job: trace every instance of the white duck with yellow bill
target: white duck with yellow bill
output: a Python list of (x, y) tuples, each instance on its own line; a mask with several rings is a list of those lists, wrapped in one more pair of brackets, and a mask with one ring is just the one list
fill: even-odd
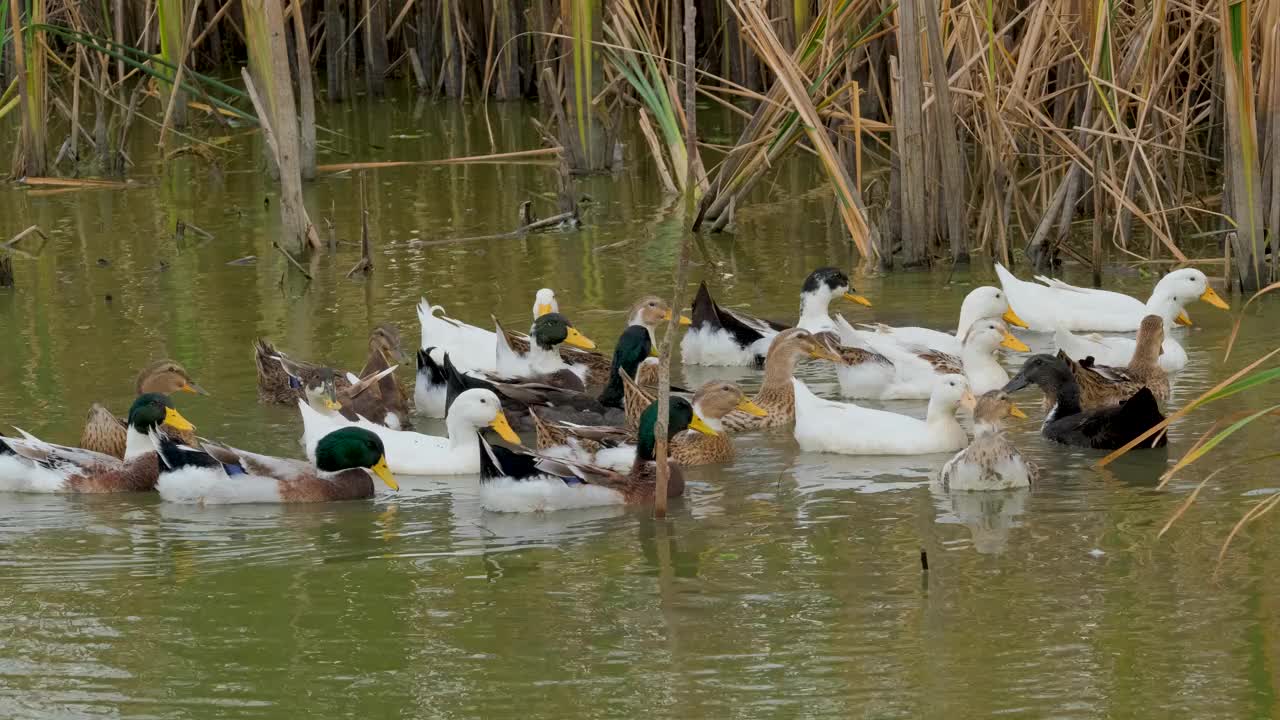
[[(493, 331), (478, 327), (447, 316), (442, 306), (431, 304), (424, 296), (418, 306), (418, 315), (421, 327), (421, 349), (438, 348), (448, 353), (455, 366), (462, 372), (497, 372), (497, 341)], [(543, 314), (558, 312), (559, 307), (554, 292), (544, 287), (536, 293), (532, 311), (534, 321)]]
[(491, 390), (473, 389), (459, 394), (450, 408), (446, 419), (447, 437), (435, 436), (409, 431), (396, 431), (370, 422), (362, 418), (353, 422), (339, 416), (318, 412), (303, 400), (298, 401), (304, 424), (303, 442), (309, 458), (314, 459), (316, 445), (321, 438), (342, 427), (360, 427), (375, 433), (384, 444), (388, 466), (393, 473), (409, 475), (459, 475), (476, 473), (480, 470), (477, 431), (483, 428), (492, 428), (506, 441), (519, 444), (520, 440), (504, 415), (499, 398)]
[(796, 406), (795, 438), (803, 451), (857, 455), (912, 455), (951, 452), (967, 446), (968, 437), (954, 414), (961, 403), (971, 407), (976, 403), (964, 377), (960, 375), (946, 375), (934, 385), (925, 419), (819, 398), (801, 380), (793, 380)]
[(1186, 268), (1170, 272), (1157, 283), (1146, 303), (1122, 293), (1074, 286), (1055, 279), (1038, 277), (1036, 282), (1020, 280), (998, 263), (994, 266), (1011, 308), (1032, 330), (1045, 332), (1070, 331), (1135, 332), (1147, 314), (1156, 314), (1165, 317), (1172, 307), (1171, 320), (1184, 324), (1191, 324), (1183, 309), (1187, 304), (1198, 299), (1225, 311), (1229, 305), (1210, 287), (1206, 274), (1194, 268)]
[(896, 327), (879, 324), (862, 326), (907, 347), (923, 347), (957, 356), (961, 353), (964, 339), (975, 322), (985, 318), (1000, 318), (1009, 325), (1024, 328), (1028, 327), (1011, 309), (1006, 295), (999, 287), (983, 286), (970, 291), (962, 302), (955, 334), (921, 327)]

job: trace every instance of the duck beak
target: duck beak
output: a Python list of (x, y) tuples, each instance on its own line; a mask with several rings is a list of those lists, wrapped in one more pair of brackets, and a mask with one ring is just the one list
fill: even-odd
[(541, 303), (537, 305), (536, 313), (538, 317), (551, 313), (554, 310), (550, 304), (545, 304)]
[(1002, 389), (1003, 392), (1010, 393), (1018, 391), (1028, 386), (1031, 382), (1021, 373), (1008, 382)]
[(183, 392), (208, 396), (209, 393), (196, 383), (192, 382), (186, 382), (179, 390)]
[(404, 351), (398, 347), (390, 349), (389, 353), (390, 357), (395, 362), (388, 362), (388, 364), (403, 364), (408, 362), (408, 357)]
[(187, 420), (174, 408), (167, 407), (163, 423), (178, 430), (187, 432), (194, 431), (195, 427)]
[(1210, 287), (1207, 287), (1203, 294), (1198, 298), (1219, 309), (1226, 310), (1230, 309), (1229, 305)]
[(960, 405), (965, 408), (971, 411), (976, 408), (977, 398), (971, 390), (966, 389), (960, 400)]
[(648, 357), (656, 358), (660, 357), (657, 348), (651, 345), (648, 355)]
[[(681, 314), (678, 319), (678, 325), (683, 326), (691, 326), (692, 322), (691, 319)], [(673, 313), (668, 309), (662, 317), (662, 321), (670, 321)]]
[(496, 431), (501, 438), (509, 443), (520, 444), (521, 440), (511, 427), (504, 413), (500, 410), (494, 419), (489, 423), (489, 427)]
[(389, 487), (394, 491), (398, 491), (400, 488), (396, 479), (387, 466), (385, 454), (379, 460), (370, 470), (376, 475)]
[(1187, 314), (1185, 310), (1179, 312), (1174, 321), (1178, 325), (1189, 326), (1193, 325), (1192, 321), (1188, 314)]
[(567, 336), (564, 342), (571, 346), (586, 350), (593, 350), (597, 347), (595, 343), (573, 327), (569, 327)]
[(1025, 329), (1029, 327), (1013, 310), (1012, 308), (1008, 308), (1002, 316), (1002, 319), (1007, 323)]
[(736, 409), (757, 417), (765, 417), (768, 413), (762, 408), (750, 400), (745, 398), (734, 407)]
[(868, 307), (872, 307), (872, 303), (868, 299), (861, 295), (847, 292), (843, 296), (846, 300)]
[(704, 420), (695, 414), (689, 424), (688, 428), (709, 436), (716, 436), (718, 433), (706, 424)]
[(1027, 415), (1021, 409), (1014, 405), (1010, 405), (1009, 414), (1013, 417), (1019, 419), (1027, 419)]
[(342, 408), (341, 403), (329, 398), (324, 398), (324, 405), (327, 410), (334, 412), (339, 412)]
[(1030, 352), (1030, 348), (1026, 344), (1007, 331), (1004, 334), (1004, 338), (1000, 346), (1019, 352)]

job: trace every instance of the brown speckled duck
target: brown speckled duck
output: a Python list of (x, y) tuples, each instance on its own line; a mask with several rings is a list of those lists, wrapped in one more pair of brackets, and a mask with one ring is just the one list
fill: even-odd
[(1006, 417), (1027, 418), (1002, 390), (992, 390), (979, 397), (974, 412), (975, 431), (973, 441), (944, 465), (937, 481), (943, 490), (958, 491), (991, 491), (1027, 488), (1034, 484), (1038, 475), (1038, 467), (1024, 458), (1004, 433), (1002, 423)]
[(1084, 410), (1118, 405), (1133, 396), (1140, 388), (1147, 387), (1161, 405), (1168, 401), (1170, 393), (1169, 376), (1159, 363), (1164, 337), (1164, 322), (1158, 315), (1148, 315), (1142, 320), (1137, 336), (1134, 354), (1126, 367), (1117, 367), (1095, 364), (1092, 358), (1086, 358), (1082, 361), (1073, 360), (1060, 350), (1058, 356), (1066, 362), (1080, 388), (1081, 404)]
[[(95, 403), (88, 413), (80, 441), (80, 449), (120, 458), (125, 456), (128, 423), (125, 419), (117, 417), (103, 406)], [(169, 395), (179, 392), (207, 395), (182, 366), (171, 360), (161, 360), (149, 364), (140, 371), (135, 382), (135, 393), (140, 395), (154, 393)], [(193, 437), (179, 433), (179, 438), (190, 442)]]
[(795, 396), (792, 381), (797, 363), (806, 358), (822, 359), (838, 364), (843, 363), (843, 359), (826, 343), (808, 331), (798, 328), (781, 331), (774, 339), (767, 352), (764, 367), (764, 380), (760, 389), (752, 399), (754, 405), (764, 411), (765, 415), (756, 415), (736, 409), (723, 417), (722, 424), (730, 431), (741, 432), (785, 425), (795, 421)]

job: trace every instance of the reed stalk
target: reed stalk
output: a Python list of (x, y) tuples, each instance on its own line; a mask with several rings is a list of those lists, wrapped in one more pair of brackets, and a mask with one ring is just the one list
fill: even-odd
[[(186, 95), (174, 81), (181, 69), (185, 56), (186, 43), (190, 42), (190, 34), (185, 34), (187, 11), (184, 6), (188, 0), (156, 0), (157, 18), (159, 28), (160, 48), (160, 55), (166, 63), (159, 68), (160, 75), (166, 79), (160, 86), (161, 95), (165, 98), (166, 127), (171, 123), (174, 127), (181, 128), (187, 125), (187, 108)], [(191, 13), (194, 23), (196, 11), (193, 6)]]
[(1223, 209), (1234, 221), (1233, 252), (1237, 279), (1243, 290), (1257, 290), (1269, 276), (1262, 266), (1264, 235), (1262, 220), (1261, 172), (1256, 117), (1256, 103), (1251, 46), (1250, 4), (1248, 0), (1220, 0), (1221, 60), (1223, 64), (1224, 112), (1226, 123), (1225, 159), (1227, 170), (1224, 192), (1229, 199)]
[(366, 82), (369, 94), (374, 97), (382, 97), (386, 91), (386, 74), (389, 61), (386, 31), (386, 4), (389, 0), (363, 0), (363, 36), (365, 51), (365, 70)]
[(45, 0), (31, 0), (27, 25), (22, 22), (20, 2), (11, 0), (9, 10), (20, 111), (22, 119), (18, 142), (15, 147), (11, 173), (14, 177), (41, 176), (46, 173), (47, 117), (46, 91), (47, 87), (47, 65), (44, 47), (44, 31), (35, 28), (43, 24), (45, 16)]

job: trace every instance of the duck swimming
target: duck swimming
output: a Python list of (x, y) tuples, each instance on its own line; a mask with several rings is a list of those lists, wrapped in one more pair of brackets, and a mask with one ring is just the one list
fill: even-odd
[[(515, 449), (491, 445), (482, 439), (480, 500), (483, 508), (496, 512), (537, 512), (617, 504), (650, 504), (654, 502), (657, 474), (655, 451), (656, 444), (657, 402), (642, 415), (634, 461), (626, 472), (617, 472), (585, 463), (540, 455), (522, 448)], [(712, 432), (696, 416), (691, 404), (682, 398), (672, 397), (668, 419), (668, 439), (689, 427), (707, 433)], [(669, 464), (670, 472), (667, 497), (680, 497), (685, 491), (685, 481), (678, 465)]]
[[(708, 366), (758, 366), (764, 361), (772, 338), (789, 326), (724, 308), (714, 302), (704, 281), (700, 286), (694, 301), (691, 327), (681, 342), (682, 359), (685, 364)], [(831, 329), (829, 306), (831, 300), (838, 297), (869, 307), (871, 303), (864, 297), (853, 292), (848, 276), (837, 268), (823, 267), (812, 271), (802, 285), (800, 315), (796, 326), (814, 332)]]
[(1020, 280), (998, 263), (994, 265), (1010, 306), (1031, 330), (1048, 332), (1063, 331), (1093, 331), (1126, 332), (1136, 331), (1147, 314), (1155, 314), (1173, 321), (1180, 318), (1189, 325), (1182, 307), (1198, 298), (1224, 311), (1230, 308), (1210, 286), (1204, 273), (1192, 267), (1167, 273), (1156, 285), (1147, 303), (1122, 293), (1079, 287), (1048, 278), (1039, 278), (1039, 283)]
[(799, 379), (794, 380), (796, 411), (795, 437), (802, 450), (857, 455), (913, 455), (954, 451), (966, 446), (968, 438), (955, 416), (957, 407), (963, 403), (973, 406), (974, 398), (963, 375), (945, 375), (933, 387), (926, 419), (922, 420), (901, 414), (818, 398)]
[[(96, 402), (89, 411), (79, 445), (81, 449), (104, 454), (123, 459), (126, 449), (128, 424), (127, 419), (119, 418)], [(139, 395), (156, 393), (168, 396), (180, 392), (204, 395), (209, 394), (196, 383), (181, 365), (171, 360), (161, 360), (152, 363), (141, 370), (135, 383), (135, 393)], [(193, 439), (192, 435), (185, 439)]]
[(797, 364), (803, 360), (814, 359), (824, 360), (834, 363), (841, 363), (842, 359), (823, 339), (808, 331), (797, 327), (779, 332), (770, 345), (764, 366), (764, 380), (751, 402), (766, 414), (762, 415), (736, 410), (730, 412), (721, 419), (723, 426), (733, 432), (743, 432), (787, 425), (796, 419), (796, 398), (792, 382)]
[(1164, 323), (1158, 316), (1150, 315), (1145, 318), (1139, 330), (1134, 353), (1126, 366), (1118, 367), (1097, 364), (1091, 356), (1079, 361), (1072, 359), (1063, 351), (1059, 349), (1058, 357), (1066, 362), (1080, 389), (1081, 407), (1088, 409), (1117, 405), (1133, 396), (1142, 387), (1148, 388), (1159, 403), (1164, 404), (1169, 400), (1171, 389), (1169, 375), (1160, 364), (1164, 334)]
[[(1080, 388), (1065, 361), (1050, 355), (1038, 354), (1028, 359), (1019, 373), (1003, 389), (1010, 394), (1035, 383), (1054, 402), (1042, 425), (1042, 436), (1065, 445), (1099, 449), (1118, 449), (1165, 419), (1151, 390), (1143, 387), (1121, 405), (1087, 410), (1082, 407)], [(1157, 433), (1137, 447), (1163, 447), (1167, 442), (1166, 433)]]
[(388, 468), (382, 440), (371, 431), (355, 427), (337, 429), (319, 440), (314, 451), (315, 463), (251, 453), (205, 442), (199, 449), (181, 445), (169, 438), (153, 433), (156, 448), (162, 461), (157, 489), (163, 499), (170, 502), (202, 504), (275, 503), (310, 503), (366, 499), (374, 496), (374, 476), (398, 491), (398, 483)]
[(979, 397), (974, 412), (974, 437), (971, 443), (948, 461), (941, 470), (936, 483), (945, 491), (995, 491), (1028, 488), (1034, 484), (1038, 476), (1038, 466), (1025, 459), (1003, 431), (1003, 420), (1008, 417), (1025, 419), (1026, 415), (1013, 405), (1007, 394), (1001, 390), (992, 390)]
[(895, 327), (879, 324), (867, 326), (876, 333), (905, 347), (922, 347), (953, 355), (960, 355), (963, 348), (963, 341), (974, 323), (985, 318), (999, 318), (1010, 325), (1022, 328), (1028, 327), (1010, 308), (1006, 295), (1000, 288), (984, 286), (973, 289), (964, 297), (960, 310), (957, 328), (955, 334), (919, 327)]
[(23, 439), (0, 438), (0, 490), (15, 492), (48, 493), (92, 493), (145, 492), (154, 490), (159, 474), (158, 460), (150, 436), (160, 426), (187, 433), (195, 429), (171, 404), (167, 396), (157, 393), (145, 393), (138, 396), (129, 411), (126, 447), (123, 459), (84, 449), (50, 444), (22, 431)]

